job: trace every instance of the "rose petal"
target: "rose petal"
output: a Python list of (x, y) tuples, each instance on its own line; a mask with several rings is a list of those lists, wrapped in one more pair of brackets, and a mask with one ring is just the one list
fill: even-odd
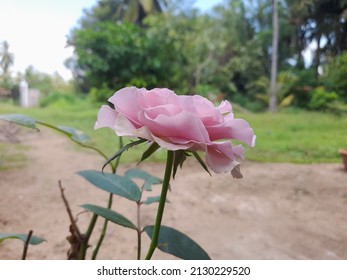
[(139, 119), (141, 123), (148, 127), (152, 134), (156, 136), (161, 138), (174, 137), (179, 139), (193, 141), (197, 142), (210, 143), (209, 137), (204, 125), (201, 120), (195, 117), (189, 112), (183, 111), (174, 116), (158, 115), (155, 119), (151, 119), (145, 112), (139, 112)]
[(166, 88), (157, 88), (150, 90), (145, 93), (145, 98), (141, 100), (141, 105), (145, 108), (151, 108), (164, 105), (171, 104), (176, 104), (177, 102), (176, 103), (177, 96), (173, 91)]
[(224, 114), (228, 113), (232, 113), (232, 107), (230, 102), (226, 100), (222, 101), (220, 105), (216, 109), (220, 111), (220, 113)]
[(225, 141), (227, 142), (220, 142), (211, 144), (207, 146), (206, 157), (206, 163), (214, 172), (219, 173), (226, 173), (232, 171), (237, 164), (236, 158), (240, 156), (241, 149), (238, 146), (235, 152), (231, 144), (232, 143)]
[(144, 109), (145, 114), (150, 118), (153, 119), (157, 118), (158, 116), (162, 114), (163, 115), (174, 116), (181, 112), (182, 110), (181, 108), (176, 105), (172, 104), (166, 104), (168, 105), (163, 105), (151, 108)]
[(218, 125), (207, 127), (206, 128), (210, 136), (211, 141), (226, 139), (234, 139), (239, 140), (253, 147), (254, 147), (255, 143), (255, 136), (253, 130), (245, 120), (241, 119), (232, 119), (227, 122)]
[(102, 105), (98, 113), (97, 120), (94, 127), (96, 129), (106, 127), (110, 127), (108, 128), (114, 129), (114, 124), (116, 120), (118, 113), (110, 107), (106, 105)]
[(121, 113), (134, 123), (140, 125), (137, 117), (137, 113), (142, 109), (139, 103), (143, 103), (142, 99), (144, 94), (146, 93), (146, 89), (143, 88), (139, 89), (135, 87), (127, 87), (118, 91), (111, 97), (107, 100), (115, 106), (115, 110)]
[(185, 141), (179, 141), (179, 139), (178, 139), (174, 142), (169, 138), (160, 138), (154, 135), (152, 135), (153, 138), (155, 142), (157, 142), (159, 145), (160, 146), (168, 150), (174, 151), (181, 150), (186, 150), (191, 149), (194, 145), (194, 143)]
[(153, 138), (147, 127), (143, 126), (138, 128), (134, 126), (132, 122), (127, 119), (123, 114), (118, 114), (114, 125), (114, 129), (117, 135), (119, 136), (123, 136), (136, 137), (146, 139), (153, 142)]
[(223, 121), (223, 117), (220, 111), (215, 108), (212, 102), (207, 99), (203, 97), (198, 95), (193, 95), (195, 96), (178, 96), (179, 104), (184, 110), (189, 112), (201, 119), (201, 120), (205, 126), (213, 125), (217, 123), (219, 123)]
[(248, 122), (242, 119), (235, 119), (231, 121), (227, 124), (232, 128), (231, 133), (233, 135), (233, 139), (236, 139), (241, 141), (247, 144), (252, 147), (256, 146), (255, 145), (255, 135), (253, 130), (248, 123)]

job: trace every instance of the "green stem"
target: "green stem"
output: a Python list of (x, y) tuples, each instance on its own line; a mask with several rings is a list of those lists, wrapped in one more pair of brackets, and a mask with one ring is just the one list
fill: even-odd
[(174, 153), (173, 151), (168, 151), (165, 172), (164, 177), (161, 194), (158, 208), (157, 213), (156, 219), (154, 227), (154, 231), (152, 237), (151, 243), (146, 257), (146, 260), (150, 260), (157, 246), (158, 242), (159, 233), (165, 205), (166, 201), (166, 198), (169, 187), (173, 165)]
[(139, 201), (137, 204), (137, 242), (138, 240), (137, 249), (137, 260), (140, 260), (141, 258), (141, 236), (142, 232), (141, 229), (141, 215), (140, 217), (141, 204)]
[[(92, 260), (95, 260), (96, 258), (103, 241), (106, 234), (107, 229), (108, 225), (108, 220), (105, 219), (104, 222), (102, 230), (99, 238), (95, 248), (92, 255)], [(113, 195), (111, 192), (109, 195), (109, 199), (107, 208), (110, 209), (112, 205), (113, 199)]]
[(88, 247), (89, 239), (91, 235), (95, 225), (98, 215), (94, 214), (92, 218), (87, 231), (84, 237), (83, 238), (82, 244), (81, 246), (79, 258), (80, 260), (84, 260), (86, 255), (86, 252)]
[[(95, 248), (92, 255), (92, 260), (95, 260), (105, 237), (108, 225), (108, 220), (105, 219), (101, 233), (99, 239)], [(111, 163), (112, 172), (114, 175), (117, 171), (118, 166), (119, 164), (121, 155), (116, 160), (114, 167)], [(114, 194), (110, 193), (107, 207), (109, 209), (111, 209), (113, 201), (113, 195)], [(123, 146), (123, 138), (121, 137), (119, 137), (119, 148), (120, 150)]]
[(22, 257), (22, 260), (25, 260), (27, 255), (27, 252), (30, 240), (32, 236), (33, 232), (34, 231), (30, 230), (25, 243), (24, 246)]

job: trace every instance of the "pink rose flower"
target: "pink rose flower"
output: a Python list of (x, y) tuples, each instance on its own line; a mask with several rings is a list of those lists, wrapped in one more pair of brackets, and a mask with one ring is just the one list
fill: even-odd
[(95, 128), (108, 127), (114, 130), (118, 136), (138, 137), (153, 142), (166, 149), (174, 151), (181, 150), (202, 151), (206, 153), (206, 163), (214, 172), (218, 173), (234, 171), (238, 172), (239, 160), (244, 159), (244, 148), (240, 145), (232, 146), (230, 139), (237, 139), (254, 148), (255, 142), (255, 136), (253, 130), (245, 120), (234, 118), (231, 104), (227, 101), (223, 101), (217, 108), (210, 100), (198, 95), (191, 96), (177, 95), (171, 90), (164, 88), (159, 88), (148, 90), (143, 88), (139, 89), (135, 87), (126, 87), (116, 92), (108, 101), (114, 105), (114, 109), (104, 104), (99, 111)]

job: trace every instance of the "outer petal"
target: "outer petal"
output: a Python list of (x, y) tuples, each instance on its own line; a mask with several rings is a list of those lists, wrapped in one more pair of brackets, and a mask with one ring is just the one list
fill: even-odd
[(206, 163), (214, 172), (219, 173), (224, 173), (231, 172), (236, 165), (239, 164), (236, 160), (240, 155), (241, 151), (243, 155), (243, 148), (238, 147), (236, 153), (235, 152), (230, 142), (218, 142), (207, 146), (206, 157)]
[(107, 100), (115, 105), (115, 110), (121, 113), (134, 123), (140, 125), (137, 118), (138, 112), (142, 110), (140, 104), (144, 94), (148, 91), (143, 88), (139, 89), (135, 87), (127, 87), (118, 91), (111, 97)]
[(112, 129), (114, 128), (114, 124), (116, 120), (118, 113), (110, 107), (106, 105), (102, 105), (98, 113), (97, 120), (94, 127), (96, 129), (104, 127), (108, 127)]
[(191, 149), (195, 144), (191, 142), (188, 142), (180, 141), (181, 139), (176, 140), (178, 141), (172, 141), (172, 139), (166, 138), (160, 138), (154, 135), (152, 135), (153, 138), (155, 142), (157, 142), (159, 145), (160, 146), (168, 150), (174, 151), (179, 150), (184, 150)]
[(220, 105), (217, 107), (217, 111), (218, 109), (222, 114), (231, 113), (232, 111), (232, 107), (229, 101), (225, 100), (223, 101), (222, 101)]
[(235, 119), (228, 123), (232, 129), (231, 133), (232, 133), (234, 139), (240, 140), (241, 141), (247, 144), (252, 147), (256, 146), (255, 145), (255, 141), (256, 137), (253, 130), (248, 123), (248, 122), (242, 119)]
[(232, 119), (228, 121), (228, 122), (213, 126), (207, 127), (207, 130), (210, 136), (211, 141), (219, 140), (224, 139), (236, 139), (241, 141), (253, 147), (254, 147), (255, 143), (255, 136), (253, 130), (245, 120), (241, 119)]
[(139, 128), (136, 128), (131, 121), (130, 121), (122, 114), (118, 114), (113, 128), (118, 136), (122, 136), (137, 137), (149, 140), (149, 141), (153, 141), (153, 138), (147, 127), (144, 126)]
[(234, 156), (239, 160), (239, 159), (243, 160), (244, 158), (244, 149), (242, 145), (235, 145), (237, 146), (233, 146), (232, 148)]

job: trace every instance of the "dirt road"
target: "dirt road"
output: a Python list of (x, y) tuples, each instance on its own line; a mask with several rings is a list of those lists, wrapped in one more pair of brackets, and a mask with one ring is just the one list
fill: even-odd
[[(308, 165), (260, 163), (246, 162), (242, 164), (243, 179), (234, 179), (229, 175), (215, 175), (211, 177), (191, 159), (179, 170), (168, 197), (170, 202), (165, 209), (163, 224), (173, 227), (187, 234), (204, 248), (213, 259), (347, 259), (347, 173), (343, 172), (340, 164), (316, 164)], [(108, 194), (93, 187), (75, 173), (80, 170), (89, 169), (100, 170), (104, 160), (91, 152), (80, 151), (63, 137), (47, 130), (25, 136), (26, 142), (32, 147), (27, 152), (29, 163), (24, 167), (16, 170), (0, 171), (0, 232), (18, 232), (27, 233), (31, 228), (35, 235), (44, 237), (47, 241), (43, 244), (29, 247), (28, 259), (65, 259), (69, 245), (66, 239), (68, 235), (69, 220), (59, 192), (57, 181), (61, 180), (73, 212), (78, 218), (78, 224), (82, 231), (86, 229), (91, 214), (81, 212), (80, 204), (91, 203), (106, 206)], [(105, 246), (100, 250), (99, 259), (134, 259), (136, 255), (136, 234), (130, 230), (111, 224), (105, 240)], [(23, 245), (18, 239), (0, 243), (0, 259), (20, 259)], [(135, 222), (136, 208), (134, 203), (116, 198), (113, 208)], [(143, 206), (142, 215), (142, 224), (153, 224), (157, 205)], [(141, 164), (139, 167), (161, 177), (164, 171), (164, 164)], [(172, 259), (170, 255), (155, 251), (154, 259)], [(148, 248), (149, 240), (144, 234), (143, 256)], [(136, 166), (128, 164), (120, 166), (119, 173)], [(95, 244), (95, 237), (90, 242), (92, 251)], [(101, 224), (99, 220), (95, 233), (99, 232)], [(160, 185), (153, 191), (159, 194)]]

